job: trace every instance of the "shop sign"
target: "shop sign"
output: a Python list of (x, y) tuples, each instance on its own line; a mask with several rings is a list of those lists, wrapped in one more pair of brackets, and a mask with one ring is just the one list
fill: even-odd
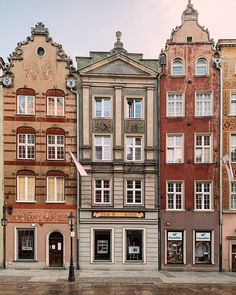
[(168, 232), (168, 241), (182, 241), (182, 232)]
[(138, 246), (129, 246), (129, 254), (139, 254), (140, 252), (140, 247)]
[(211, 241), (211, 234), (208, 232), (196, 232), (196, 241)]
[(119, 218), (144, 218), (144, 212), (115, 212), (104, 211), (100, 212), (93, 212), (93, 217), (96, 218), (114, 218), (112, 217)]

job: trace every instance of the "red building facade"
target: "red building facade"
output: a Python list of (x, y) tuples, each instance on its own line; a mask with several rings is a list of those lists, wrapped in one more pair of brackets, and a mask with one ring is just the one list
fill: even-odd
[(165, 51), (161, 52), (160, 61), (161, 69), (160, 86), (160, 200), (161, 209), (160, 213), (161, 227), (161, 259), (160, 263), (162, 269), (192, 269), (217, 270), (219, 262), (218, 254), (219, 248), (219, 147), (219, 72), (214, 65), (214, 43), (209, 37), (209, 32), (198, 24), (198, 13), (189, 2), (183, 13), (181, 25), (172, 31), (171, 38), (167, 41)]

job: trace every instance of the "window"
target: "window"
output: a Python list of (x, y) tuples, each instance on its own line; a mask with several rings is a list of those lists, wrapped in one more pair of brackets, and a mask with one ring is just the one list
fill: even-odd
[(17, 136), (17, 158), (20, 159), (34, 159), (35, 157), (35, 134), (24, 134), (18, 133)]
[(125, 230), (126, 248), (126, 262), (135, 261), (143, 262), (144, 260), (144, 241), (143, 243), (144, 237), (144, 232), (143, 230), (129, 229), (130, 230)]
[(175, 93), (170, 93), (168, 94), (167, 103), (167, 116), (170, 117), (182, 117), (184, 114), (184, 107), (183, 94), (179, 93), (173, 94)]
[(128, 99), (127, 100), (127, 110), (128, 118), (134, 118), (138, 119), (142, 118), (142, 99), (138, 98), (139, 99), (130, 98)]
[(230, 115), (236, 115), (236, 93), (231, 93), (231, 98), (230, 111)]
[(167, 135), (167, 163), (182, 163), (183, 161), (183, 135)]
[(183, 183), (181, 182), (167, 182), (167, 209), (172, 210), (182, 210), (183, 208)]
[(49, 134), (51, 135), (47, 135), (47, 150), (48, 148), (47, 154), (47, 158), (50, 160), (63, 160), (64, 158), (64, 135), (55, 135)]
[(231, 134), (231, 142), (230, 140), (231, 148), (230, 146), (231, 150), (231, 162), (236, 162), (236, 134)]
[(18, 228), (16, 229), (17, 239), (17, 260), (21, 260), (21, 259), (25, 260), (28, 259), (32, 260), (35, 259), (35, 229), (28, 228), (22, 229)]
[(110, 199), (111, 190), (110, 185), (110, 180), (102, 180), (96, 179), (95, 182), (95, 198), (94, 202), (96, 203), (103, 204), (109, 204), (111, 200)]
[(177, 58), (173, 60), (172, 65), (172, 74), (175, 76), (179, 76), (184, 75), (183, 61), (181, 59)]
[(64, 200), (64, 177), (60, 176), (47, 176), (47, 202), (63, 202)]
[(93, 230), (93, 234), (94, 246), (93, 244), (94, 252), (94, 261), (111, 261), (112, 259), (112, 231), (103, 229), (105, 230), (95, 229), (97, 230)]
[(196, 182), (195, 185), (195, 195), (196, 209), (199, 210), (211, 210), (211, 193), (212, 195), (211, 188), (211, 183), (209, 182)]
[(212, 116), (212, 97), (211, 93), (198, 93), (197, 95), (196, 93), (195, 110), (195, 115), (198, 116)]
[(195, 264), (211, 264), (211, 232), (195, 232)]
[(17, 178), (17, 201), (28, 202), (36, 201), (35, 200), (35, 176), (31, 175), (18, 175)]
[(126, 203), (129, 204), (141, 204), (142, 202), (142, 181), (140, 180), (127, 180), (126, 185)]
[(64, 97), (47, 97), (47, 115), (54, 116), (64, 116)]
[(99, 118), (101, 117), (106, 118), (112, 117), (111, 116), (111, 105), (110, 107), (111, 102), (110, 98), (95, 97), (95, 107), (96, 105), (95, 116)]
[(168, 231), (167, 234), (167, 263), (170, 264), (183, 264), (184, 260), (183, 261), (184, 253), (183, 233), (182, 231)]
[(126, 150), (127, 156), (127, 161), (141, 161), (142, 159), (142, 138), (140, 137), (128, 137), (126, 138), (127, 148), (127, 152)]
[(202, 76), (206, 76), (208, 73), (207, 61), (205, 59), (201, 58), (197, 60), (196, 67), (196, 75)]
[(236, 208), (236, 182), (231, 182), (231, 200), (230, 205), (231, 203), (231, 209), (235, 210)]
[(95, 136), (95, 159), (98, 160), (111, 160), (111, 140), (110, 136)]
[(208, 163), (212, 162), (211, 155), (211, 135), (196, 135), (195, 140), (195, 162), (198, 163)]

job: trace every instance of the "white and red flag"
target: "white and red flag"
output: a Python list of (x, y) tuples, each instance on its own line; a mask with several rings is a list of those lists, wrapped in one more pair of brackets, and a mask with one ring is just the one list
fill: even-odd
[(223, 161), (225, 165), (228, 177), (229, 182), (230, 182), (234, 181), (234, 177), (232, 168), (230, 159), (228, 155), (229, 154), (225, 154), (222, 159), (223, 159)]
[(87, 176), (87, 173), (84, 168), (76, 158), (72, 152), (70, 151), (68, 152), (70, 153), (72, 160), (73, 158), (73, 161), (76, 167), (78, 172), (79, 172), (81, 176)]

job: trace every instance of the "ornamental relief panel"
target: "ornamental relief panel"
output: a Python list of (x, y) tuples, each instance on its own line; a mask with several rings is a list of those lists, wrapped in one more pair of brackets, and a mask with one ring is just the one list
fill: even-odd
[(223, 122), (223, 130), (226, 131), (236, 131), (236, 119), (224, 119)]
[(26, 80), (36, 81), (37, 80), (48, 80), (53, 81), (55, 78), (55, 70), (49, 61), (47, 61), (41, 65), (40, 66), (35, 63), (31, 63), (26, 66), (24, 71)]
[(125, 120), (125, 133), (145, 133), (145, 121), (143, 120)]
[(108, 119), (94, 119), (93, 122), (93, 132), (111, 132), (109, 133), (113, 132), (113, 124), (112, 120)]
[(228, 91), (226, 91), (228, 92), (224, 91), (223, 96), (223, 116), (226, 117), (227, 117), (230, 111), (229, 107), (230, 108), (229, 104)]

